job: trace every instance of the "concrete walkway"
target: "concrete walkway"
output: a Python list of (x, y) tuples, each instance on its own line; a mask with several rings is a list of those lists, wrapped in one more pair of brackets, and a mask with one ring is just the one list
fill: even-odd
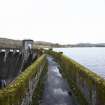
[(54, 58), (48, 57), (48, 68), (47, 79), (45, 80), (45, 84), (44, 91), (40, 105), (76, 105), (73, 99), (72, 94), (71, 94), (67, 83), (66, 80), (63, 79), (61, 74), (60, 73), (58, 68), (58, 64), (52, 59)]

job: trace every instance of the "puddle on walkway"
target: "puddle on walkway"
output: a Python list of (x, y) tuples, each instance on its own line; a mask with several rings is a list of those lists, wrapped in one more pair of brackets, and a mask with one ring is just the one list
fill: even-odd
[(47, 80), (46, 78), (45, 84), (44, 91), (40, 105), (76, 105), (73, 99), (72, 95), (69, 94), (69, 90), (70, 91), (67, 83), (66, 80), (63, 79), (61, 74), (60, 73), (58, 68), (58, 64), (54, 61), (53, 62), (53, 58), (49, 57), (48, 58), (48, 65), (49, 63), (48, 67)]

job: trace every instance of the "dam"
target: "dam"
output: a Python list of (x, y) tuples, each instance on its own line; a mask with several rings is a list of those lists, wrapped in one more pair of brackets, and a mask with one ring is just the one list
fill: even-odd
[(46, 50), (44, 49), (38, 49), (33, 48), (33, 41), (31, 40), (23, 40), (23, 44), (21, 48), (1, 48), (0, 51), (0, 101), (0, 105), (105, 105), (105, 80), (99, 76), (83, 66), (72, 59), (67, 57), (61, 52), (56, 52), (51, 49)]

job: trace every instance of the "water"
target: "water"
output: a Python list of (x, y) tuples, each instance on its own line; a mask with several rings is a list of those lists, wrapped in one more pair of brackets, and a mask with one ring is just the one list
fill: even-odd
[(63, 54), (65, 54), (76, 61), (88, 68), (99, 75), (105, 79), (105, 48), (97, 48), (91, 47), (93, 48), (56, 48), (53, 50), (57, 51), (61, 51), (65, 53)]

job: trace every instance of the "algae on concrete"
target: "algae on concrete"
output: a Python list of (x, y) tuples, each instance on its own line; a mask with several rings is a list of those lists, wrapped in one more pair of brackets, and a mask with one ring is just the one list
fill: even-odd
[(45, 64), (46, 62), (46, 56), (45, 54), (43, 55), (31, 65), (23, 72), (17, 77), (15, 81), (14, 81), (5, 88), (1, 90), (0, 91), (0, 105), (21, 105), (22, 100), (24, 97), (26, 93), (29, 86), (29, 81), (34, 78), (35, 78), (39, 71), (41, 66)]
[(71, 87), (77, 99), (80, 103), (80, 105), (105, 105), (105, 80), (90, 70), (73, 60), (74, 59), (69, 58), (61, 53), (60, 52), (56, 52), (49, 50), (44, 51), (48, 54), (52, 55), (61, 66), (64, 69), (62, 69), (65, 75), (65, 78), (69, 81), (67, 82), (71, 85), (70, 86), (72, 85), (72, 87)]

